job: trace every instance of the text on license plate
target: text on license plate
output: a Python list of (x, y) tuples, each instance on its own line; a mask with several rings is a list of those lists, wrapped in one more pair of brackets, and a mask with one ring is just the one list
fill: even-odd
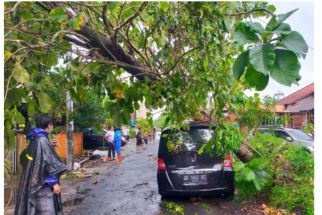
[(207, 175), (184, 175), (183, 178), (183, 184), (186, 185), (203, 185), (207, 184)]

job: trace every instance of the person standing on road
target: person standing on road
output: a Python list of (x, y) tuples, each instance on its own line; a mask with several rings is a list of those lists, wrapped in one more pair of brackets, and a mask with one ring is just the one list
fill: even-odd
[(35, 117), (36, 128), (32, 128), (31, 132), (28, 136), (30, 143), (26, 149), (21, 153), (20, 158), (21, 164), (23, 168), (23, 172), (20, 181), (19, 189), (15, 209), (15, 215), (44, 215), (61, 214), (63, 213), (60, 194), (61, 192), (61, 188), (59, 182), (59, 178), (64, 171), (66, 171), (66, 166), (57, 154), (54, 148), (55, 143), (51, 144), (47, 136), (53, 131), (53, 125), (52, 118), (46, 115), (39, 115)]
[[(114, 130), (113, 126), (109, 125), (108, 127), (108, 131), (106, 133), (104, 137), (107, 143), (108, 147), (108, 157), (107, 161), (108, 160), (110, 161), (115, 159), (115, 155), (114, 138)], [(107, 158), (103, 159), (104, 161), (105, 163)]]
[(137, 148), (137, 151), (140, 147), (142, 149), (144, 148), (143, 143), (144, 145), (143, 135), (140, 127), (136, 136), (137, 146), (136, 150)]
[(146, 144), (147, 145), (148, 145), (150, 141), (149, 140), (149, 131), (147, 130), (145, 134)]
[(121, 151), (122, 135), (120, 128), (116, 128), (115, 131), (114, 135), (114, 139), (115, 149), (117, 154), (117, 158), (116, 163), (119, 164), (121, 163), (122, 159)]
[(156, 133), (156, 128), (153, 128), (152, 139), (152, 143), (155, 143)]

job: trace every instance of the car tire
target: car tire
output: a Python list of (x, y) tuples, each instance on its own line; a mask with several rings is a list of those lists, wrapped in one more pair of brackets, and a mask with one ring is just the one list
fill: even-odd
[(171, 197), (168, 195), (165, 194), (161, 195), (161, 200), (167, 200)]
[(222, 195), (225, 199), (226, 198), (234, 197), (234, 189), (233, 191), (229, 191), (222, 193)]

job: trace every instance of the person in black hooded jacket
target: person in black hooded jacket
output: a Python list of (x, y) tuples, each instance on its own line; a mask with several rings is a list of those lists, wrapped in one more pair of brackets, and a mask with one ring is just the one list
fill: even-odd
[(61, 190), (59, 182), (59, 178), (66, 169), (66, 166), (57, 154), (53, 146), (48, 139), (48, 134), (52, 132), (53, 127), (52, 118), (46, 115), (38, 115), (35, 120), (37, 128), (32, 128), (31, 132), (28, 136), (30, 143), (26, 149), (20, 154), (20, 160), (23, 167), (23, 172), (20, 181), (19, 189), (15, 209), (15, 215), (48, 215), (63, 214), (60, 194)]

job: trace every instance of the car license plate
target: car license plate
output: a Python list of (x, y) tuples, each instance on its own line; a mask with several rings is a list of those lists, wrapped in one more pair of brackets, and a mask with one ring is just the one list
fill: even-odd
[(189, 186), (198, 185), (206, 185), (207, 183), (207, 175), (202, 174), (200, 175), (184, 175), (183, 178), (183, 185)]

